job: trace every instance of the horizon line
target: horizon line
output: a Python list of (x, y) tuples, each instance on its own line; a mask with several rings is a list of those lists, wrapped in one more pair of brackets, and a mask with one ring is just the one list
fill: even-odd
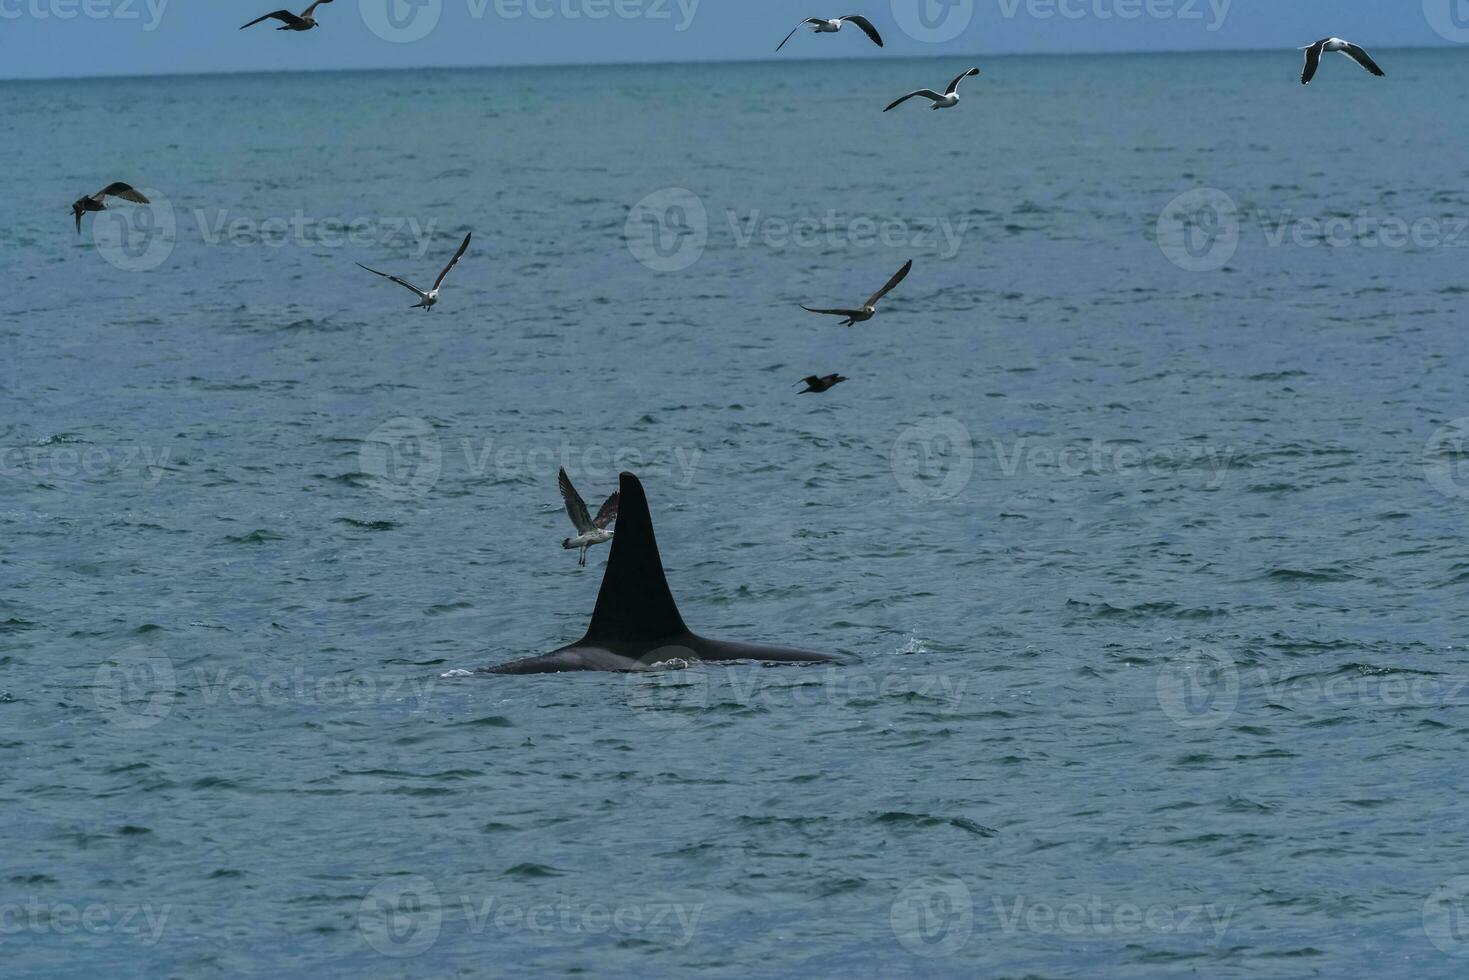
[[(0, 76), (0, 83), (23, 83), (133, 79), (200, 78), (294, 74), (560, 69), (573, 68), (631, 68), (843, 62), (862, 62), (946, 59), (1048, 58), (1101, 57), (1134, 57), (1231, 54), (1254, 54), (1301, 50), (1272, 46), (1253, 47), (1156, 49), (1146, 50), (1011, 51), (1002, 53), (950, 52), (922, 55), (897, 55), (825, 56), (794, 58), (719, 58), (686, 61), (664, 60), (601, 62), (533, 62), (509, 64), (480, 64), (230, 70), (177, 72), (144, 72), (128, 74), (92, 74), (33, 76)], [(1410, 51), (1462, 50), (1462, 45), (1444, 43), (1383, 47), (1379, 50)]]

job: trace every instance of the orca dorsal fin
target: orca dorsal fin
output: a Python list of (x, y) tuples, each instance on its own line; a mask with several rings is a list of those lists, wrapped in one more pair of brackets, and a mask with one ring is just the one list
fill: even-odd
[(658, 550), (645, 494), (640, 481), (631, 473), (623, 471), (620, 475), (620, 499), (610, 554), (586, 639), (606, 641), (647, 641), (687, 633), (686, 628), (669, 589)]

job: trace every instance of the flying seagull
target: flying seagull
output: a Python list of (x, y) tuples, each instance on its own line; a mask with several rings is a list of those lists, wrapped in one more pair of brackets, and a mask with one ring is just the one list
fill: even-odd
[(448, 273), (453, 269), (469, 245), (472, 233), (470, 231), (466, 236), (458, 250), (437, 277), (431, 290), (426, 292), (403, 279), (370, 268), (358, 262), (359, 267), (403, 286), (418, 295), (421, 301), (411, 308), (423, 308), (426, 312), (437, 303), (439, 290)]
[(114, 182), (93, 195), (82, 197), (71, 206), (76, 222), (76, 230), (79, 235), (83, 213), (98, 212), (107, 210), (105, 198), (112, 196), (140, 204), (150, 204), (149, 199), (126, 182)]
[(577, 536), (562, 540), (562, 548), (569, 550), (580, 548), (579, 565), (586, 566), (586, 550), (593, 545), (607, 542), (613, 538), (613, 532), (605, 530), (617, 517), (619, 492), (614, 491), (602, 505), (596, 517), (592, 518), (585, 503), (572, 484), (565, 470), (560, 468), (558, 478), (559, 487), (568, 514), (577, 531)]
[(831, 19), (809, 17), (798, 24), (775, 50), (779, 51), (801, 27), (811, 25), (814, 33), (834, 33), (839, 31), (845, 22), (851, 22), (861, 29), (877, 46), (882, 47), (883, 41), (877, 30), (866, 17), (859, 15), (845, 15), (847, 16)]
[(970, 68), (952, 80), (942, 95), (930, 89), (921, 89), (905, 95), (888, 105), (883, 111), (885, 112), (916, 96), (920, 96), (930, 99), (934, 104), (930, 107), (935, 110), (953, 107), (959, 102), (958, 87), (963, 78), (980, 74), (980, 70), (976, 68)]
[(798, 393), (823, 393), (835, 385), (849, 379), (838, 374), (833, 374), (825, 376), (808, 376), (800, 382), (809, 386)]
[(815, 309), (801, 305), (804, 310), (815, 313), (841, 316), (846, 318), (841, 325), (848, 326), (858, 322), (865, 322), (874, 316), (877, 302), (903, 280), (912, 268), (911, 258), (892, 277), (883, 287), (869, 298), (860, 309)]
[(1336, 37), (1329, 37), (1302, 48), (1305, 52), (1305, 64), (1301, 80), (1303, 85), (1309, 84), (1318, 69), (1323, 52), (1339, 52), (1351, 58), (1374, 76), (1383, 77), (1385, 73), (1360, 46)]
[(319, 26), (313, 15), (316, 8), (325, 3), (333, 2), (333, 0), (316, 0), (298, 16), (287, 10), (278, 10), (262, 16), (244, 25), (240, 29), (244, 29), (269, 19), (277, 19), (284, 24), (277, 30), (306, 31)]

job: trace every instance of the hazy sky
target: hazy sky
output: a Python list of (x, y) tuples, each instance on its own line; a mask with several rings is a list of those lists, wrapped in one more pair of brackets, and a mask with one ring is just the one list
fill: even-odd
[[(886, 37), (888, 54), (911, 55), (1269, 48), (1291, 48), (1334, 33), (1376, 48), (1469, 42), (1469, 0), (333, 0), (317, 10), (322, 26), (308, 33), (277, 32), (265, 23), (240, 32), (239, 25), (275, 8), (281, 0), (0, 0), (0, 78), (290, 69), (765, 59), (801, 16), (866, 13)], [(781, 57), (866, 56), (878, 53), (853, 27), (837, 36), (795, 37)], [(290, 0), (297, 12), (307, 0)]]

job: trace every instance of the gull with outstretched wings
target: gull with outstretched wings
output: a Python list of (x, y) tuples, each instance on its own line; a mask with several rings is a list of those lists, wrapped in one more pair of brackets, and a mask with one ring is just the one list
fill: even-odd
[(115, 197), (139, 204), (150, 204), (149, 199), (126, 182), (114, 182), (93, 195), (84, 196), (72, 204), (72, 210), (76, 223), (76, 230), (79, 235), (83, 213), (98, 212), (107, 210), (106, 197)]
[(401, 278), (369, 268), (361, 263), (356, 263), (362, 268), (379, 276), (390, 280), (408, 289), (418, 295), (420, 301), (411, 308), (422, 308), (426, 311), (430, 309), (437, 303), (439, 290), (449, 272), (453, 269), (467, 249), (471, 239), (472, 231), (465, 236), (461, 245), (449, 262), (438, 275), (431, 290), (425, 291)]
[(801, 27), (811, 25), (814, 33), (837, 33), (845, 22), (850, 22), (857, 26), (876, 46), (883, 47), (883, 41), (879, 33), (866, 17), (859, 15), (847, 15), (842, 17), (829, 19), (813, 17), (808, 17), (797, 25), (778, 46), (776, 51), (780, 50)]
[(980, 75), (980, 70), (975, 67), (967, 70), (954, 78), (942, 94), (929, 89), (921, 89), (907, 94), (890, 103), (883, 111), (887, 111), (914, 97), (921, 96), (932, 101), (931, 109), (945, 109), (955, 106), (959, 101), (958, 86), (965, 77)]
[(864, 322), (875, 316), (876, 304), (905, 278), (911, 269), (913, 263), (911, 258), (900, 268), (882, 288), (875, 293), (858, 309), (818, 309), (802, 306), (807, 312), (840, 316), (847, 318), (840, 325), (849, 326), (858, 322)]
[(1302, 86), (1308, 84), (1315, 75), (1320, 65), (1322, 54), (1339, 52), (1355, 61), (1365, 70), (1375, 76), (1381, 77), (1386, 74), (1360, 46), (1336, 37), (1329, 37), (1302, 48), (1305, 52), (1305, 63), (1301, 79)]
[(586, 551), (590, 546), (611, 541), (614, 533), (605, 529), (617, 518), (619, 492), (615, 491), (604, 502), (595, 518), (591, 517), (586, 504), (571, 482), (564, 468), (560, 468), (558, 476), (558, 483), (567, 513), (577, 531), (577, 535), (563, 540), (562, 547), (568, 550), (580, 549), (579, 565), (586, 566)]
[(333, 2), (333, 0), (316, 0), (299, 15), (295, 14), (288, 10), (282, 9), (264, 15), (242, 26), (241, 30), (270, 19), (275, 19), (281, 21), (283, 25), (276, 30), (306, 31), (314, 28), (319, 25), (314, 16), (316, 8), (325, 3)]

